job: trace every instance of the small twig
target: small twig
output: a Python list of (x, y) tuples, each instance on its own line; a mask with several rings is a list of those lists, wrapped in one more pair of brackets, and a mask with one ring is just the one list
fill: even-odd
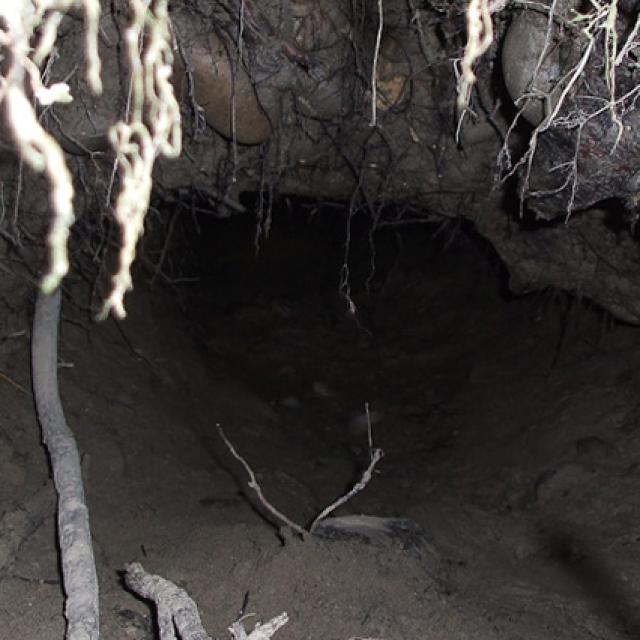
[(383, 220), (377, 223), (378, 229), (386, 227), (393, 227), (406, 226), (416, 224), (425, 224), (432, 225), (437, 222), (441, 221), (441, 217), (429, 214), (428, 214), (424, 217), (416, 218), (401, 218), (397, 220)]
[(545, 61), (547, 54), (551, 47), (552, 41), (554, 19), (556, 14), (556, 5), (559, 0), (552, 0), (547, 19), (547, 24), (545, 32), (545, 41), (537, 61), (531, 80), (531, 85), (532, 87), (537, 80), (541, 69)]
[(211, 188), (210, 193), (211, 198), (220, 202), (230, 209), (238, 213), (247, 213), (247, 208), (235, 200), (229, 197), (219, 193), (219, 192)]
[(29, 391), (19, 383), (15, 381), (4, 373), (0, 372), (0, 378), (14, 387), (23, 393), (27, 395), (31, 395)]
[(367, 433), (370, 461), (359, 482), (346, 494), (324, 509), (314, 520), (308, 529), (311, 534), (321, 521), (327, 517), (332, 512), (344, 504), (354, 496), (365, 488), (371, 479), (374, 468), (379, 461), (384, 455), (383, 449), (374, 448), (373, 443), (371, 416), (368, 402), (365, 402), (365, 412), (367, 420)]
[(637, 46), (636, 39), (638, 32), (640, 28), (640, 13), (636, 17), (636, 21), (623, 46), (620, 50), (615, 59), (615, 66), (619, 66), (623, 61), (628, 54), (632, 47)]
[(162, 249), (159, 257), (154, 269), (154, 272), (150, 281), (150, 286), (154, 285), (156, 280), (159, 275), (164, 275), (162, 271), (162, 267), (166, 258), (169, 247), (176, 222), (179, 216), (179, 210), (173, 212), (170, 218), (167, 231), (164, 240)]
[(246, 471), (249, 477), (248, 486), (254, 490), (262, 505), (275, 517), (298, 534), (303, 540), (307, 537), (309, 532), (302, 527), (291, 520), (271, 504), (265, 497), (253, 471), (246, 461), (236, 450), (226, 436), (220, 424), (217, 424), (218, 431), (225, 444), (231, 453), (242, 465)]
[(237, 78), (242, 65), (243, 51), (243, 42), (245, 23), (245, 0), (241, 0), (239, 11), (239, 23), (237, 41), (237, 54), (235, 66), (230, 55), (228, 53), (230, 68), (232, 75), (231, 116), (232, 147), (233, 165), (232, 181), (234, 184), (237, 180), (238, 157), (237, 140)]
[(371, 111), (372, 109), (370, 126), (375, 127), (377, 124), (377, 70), (379, 54), (383, 30), (384, 22), (383, 0), (378, 0), (378, 26), (374, 51), (371, 76), (371, 86), (372, 98)]
[(190, 58), (186, 56), (182, 42), (175, 31), (175, 27), (172, 23), (170, 26), (172, 35), (174, 49), (178, 50), (184, 67), (188, 85), (188, 94), (190, 106), (193, 114), (193, 141), (198, 142), (206, 130), (206, 121), (203, 107), (195, 100), (194, 87), (193, 70)]
[(374, 450), (373, 445), (373, 440), (371, 418), (370, 411), (368, 402), (365, 402), (365, 410), (367, 421), (367, 427), (368, 447), (370, 459), (371, 461), (373, 458), (373, 454)]
[(205, 197), (196, 189), (194, 189), (199, 198), (204, 199), (210, 207), (198, 206), (193, 203), (193, 195), (190, 203), (186, 199), (186, 194), (179, 194), (179, 198), (169, 194), (162, 194), (163, 201), (171, 203), (177, 203), (184, 209), (192, 213), (197, 213), (218, 218), (225, 218), (229, 215), (222, 215), (216, 210), (211, 201), (216, 201), (223, 204), (229, 209), (237, 213), (246, 214), (249, 210), (237, 201), (223, 194), (215, 188), (209, 188)]
[(23, 188), (23, 184), (24, 162), (21, 158), (18, 164), (18, 170), (16, 192), (14, 207), (12, 226), (11, 230), (18, 246), (21, 246), (21, 242), (18, 223), (21, 199)]
[(370, 462), (367, 468), (363, 473), (361, 478), (352, 488), (349, 492), (321, 511), (321, 513), (314, 519), (309, 528), (309, 533), (313, 533), (321, 521), (338, 508), (347, 502), (353, 497), (364, 489), (371, 480), (373, 471), (377, 464), (384, 455), (382, 449), (376, 448), (371, 451), (371, 457)]
[(358, 177), (358, 184), (352, 193), (346, 217), (346, 224), (344, 246), (343, 262), (340, 273), (339, 292), (342, 299), (346, 302), (348, 312), (352, 317), (357, 317), (357, 306), (351, 295), (349, 259), (351, 248), (351, 235), (352, 231), (351, 224), (356, 211), (356, 203), (358, 191), (362, 177), (362, 172)]
[(228, 629), (234, 640), (268, 640), (283, 626), (288, 623), (288, 613), (284, 612), (273, 618), (268, 622), (263, 624), (257, 623), (252, 631), (247, 634), (243, 624), (243, 619), (234, 622)]

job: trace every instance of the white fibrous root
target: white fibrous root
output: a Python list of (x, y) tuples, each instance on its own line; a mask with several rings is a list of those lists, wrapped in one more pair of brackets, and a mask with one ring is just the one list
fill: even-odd
[[(53, 220), (48, 238), (50, 257), (49, 269), (42, 282), (42, 289), (46, 294), (55, 290), (69, 269), (67, 243), (70, 228), (74, 221), (72, 179), (60, 147), (57, 142), (40, 124), (36, 111), (37, 106), (48, 106), (53, 104), (70, 102), (72, 98), (67, 83), (57, 83), (46, 87), (40, 70), (46, 59), (54, 53), (60, 21), (70, 8), (83, 7), (87, 21), (87, 81), (94, 92), (100, 93), (102, 89), (100, 78), (100, 62), (97, 52), (97, 32), (100, 7), (99, 0), (15, 0), (0, 3), (0, 14), (4, 27), (0, 32), (0, 48), (10, 54), (11, 61), (6, 72), (0, 76), (0, 102), (4, 107), (9, 127), (22, 160), (36, 172), (44, 172), (49, 182)], [(26, 97), (27, 91), (34, 95), (35, 105)], [(38, 36), (35, 46), (30, 45), (37, 31)]]
[[(144, 229), (144, 221), (151, 197), (153, 165), (158, 156), (177, 157), (181, 151), (181, 134), (180, 111), (170, 80), (173, 63), (172, 41), (167, 8), (167, 0), (158, 0), (149, 8), (143, 0), (130, 0), (132, 21), (125, 34), (128, 59), (131, 71), (130, 98), (127, 120), (112, 127), (109, 136), (117, 155), (117, 163), (120, 174), (120, 191), (116, 200), (114, 215), (122, 230), (122, 245), (120, 251), (118, 269), (112, 280), (112, 289), (99, 315), (100, 320), (106, 318), (112, 309), (118, 318), (125, 317), (124, 294), (132, 288), (131, 267), (135, 258), (136, 245)], [(140, 44), (144, 33), (144, 47)]]
[[(55, 57), (59, 26), (66, 12), (78, 8), (84, 13), (86, 77), (90, 89), (98, 95), (102, 92), (101, 65), (98, 49), (100, 0), (13, 0), (0, 3), (0, 51), (11, 58), (6, 72), (0, 75), (0, 97), (15, 144), (22, 160), (35, 171), (45, 173), (49, 183), (51, 207), (53, 218), (48, 236), (50, 265), (40, 285), (44, 293), (52, 293), (70, 269), (67, 247), (70, 229), (75, 220), (73, 203), (74, 193), (72, 177), (59, 144), (41, 125), (37, 112), (38, 108), (72, 101), (68, 85), (62, 81), (46, 86), (43, 68)], [(115, 150), (117, 167), (120, 172), (120, 190), (115, 200), (114, 215), (122, 230), (122, 241), (118, 269), (113, 279), (113, 286), (99, 316), (106, 317), (112, 309), (117, 317), (125, 317), (123, 296), (132, 286), (130, 270), (135, 256), (135, 248), (142, 231), (151, 193), (153, 164), (159, 156), (176, 157), (181, 153), (181, 128), (179, 107), (170, 81), (173, 63), (173, 40), (167, 8), (168, 0), (128, 0), (131, 13), (131, 22), (125, 31), (126, 49), (131, 74), (129, 102), (125, 119), (111, 129), (109, 136)]]
[(466, 12), (467, 41), (458, 78), (457, 97), (458, 114), (462, 114), (468, 104), (471, 89), (476, 80), (473, 68), (475, 63), (487, 50), (493, 42), (493, 27), (488, 0), (470, 0)]

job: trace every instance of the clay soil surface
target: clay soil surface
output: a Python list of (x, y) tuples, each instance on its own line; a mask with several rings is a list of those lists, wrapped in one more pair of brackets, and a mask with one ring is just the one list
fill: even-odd
[[(63, 309), (60, 357), (61, 396), (81, 451), (101, 590), (102, 638), (147, 640), (156, 637), (152, 607), (125, 589), (120, 572), (131, 560), (185, 588), (198, 604), (205, 627), (213, 638), (228, 637), (227, 627), (244, 611), (248, 630), (286, 610), (291, 621), (274, 637), (283, 639), (486, 640), (614, 640), (640, 637), (640, 408), (640, 330), (615, 324), (586, 304), (553, 294), (514, 300), (503, 295), (500, 268), (488, 251), (459, 232), (450, 244), (413, 229), (397, 252), (381, 250), (369, 297), (356, 287), (357, 320), (347, 316), (337, 293), (342, 244), (309, 223), (308, 234), (283, 222), (254, 258), (251, 227), (219, 227), (212, 238), (198, 287), (184, 284), (178, 296), (158, 286), (150, 291), (142, 280), (128, 299), (129, 317), (122, 323), (89, 324), (86, 313), (67, 302)], [(64, 637), (63, 599), (55, 540), (55, 502), (30, 390), (28, 319), (16, 311), (0, 343), (0, 635), (5, 638), (52, 640)], [(252, 467), (267, 497), (291, 519), (304, 525), (357, 481), (369, 460), (364, 403), (368, 403), (375, 445), (386, 452), (367, 487), (333, 516), (369, 515), (379, 528), (300, 540), (271, 522), (247, 485), (246, 473), (220, 440), (217, 424)], [(370, 263), (356, 246), (353, 279), (363, 284)]]

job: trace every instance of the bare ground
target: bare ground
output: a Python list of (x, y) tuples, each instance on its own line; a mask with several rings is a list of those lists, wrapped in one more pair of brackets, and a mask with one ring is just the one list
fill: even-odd
[[(120, 572), (133, 559), (188, 590), (198, 604), (208, 633), (224, 638), (246, 599), (247, 627), (287, 610), (291, 621), (275, 637), (315, 639), (381, 638), (387, 640), (619, 639), (640, 636), (640, 560), (640, 456), (638, 388), (640, 335), (636, 328), (609, 325), (601, 313), (559, 295), (508, 301), (501, 296), (498, 273), (475, 244), (459, 239), (444, 251), (416, 241), (402, 255), (411, 258), (385, 272), (370, 299), (360, 298), (360, 325), (345, 316), (336, 294), (336, 270), (317, 266), (321, 255), (337, 256), (335, 241), (312, 234), (295, 246), (277, 234), (257, 258), (212, 245), (217, 257), (197, 296), (182, 298), (183, 310), (168, 293), (139, 286), (129, 298), (130, 317), (121, 324), (88, 325), (84, 314), (67, 303), (61, 339), (61, 395), (81, 450), (100, 580), (103, 638), (155, 638), (150, 607), (125, 589)], [(3, 638), (63, 638), (63, 603), (54, 532), (54, 499), (30, 394), (27, 320), (18, 313), (7, 317), (0, 347), (0, 615)], [(373, 414), (375, 442), (386, 454), (369, 486), (338, 513), (409, 519), (417, 527), (395, 536), (299, 540), (270, 525), (247, 486), (245, 473), (221, 443), (216, 427), (219, 423), (256, 472), (266, 494), (288, 516), (304, 525), (353, 483), (366, 461), (366, 433), (358, 419), (367, 401)]]

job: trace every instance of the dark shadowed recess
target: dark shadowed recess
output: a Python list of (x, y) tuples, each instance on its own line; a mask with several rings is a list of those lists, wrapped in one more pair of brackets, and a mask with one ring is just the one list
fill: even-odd
[[(192, 247), (185, 272), (197, 273), (202, 285), (199, 294), (209, 293), (221, 303), (228, 298), (231, 304), (247, 300), (258, 294), (293, 297), (318, 292), (330, 294), (332, 289), (339, 300), (347, 285), (352, 296), (369, 303), (389, 285), (389, 280), (405, 274), (421, 274), (432, 280), (455, 264), (472, 266), (476, 259), (481, 262), (480, 271), (494, 274), (497, 287), (507, 296), (504, 267), (491, 245), (478, 235), (467, 221), (434, 216), (403, 215), (392, 207), (383, 210), (375, 222), (367, 212), (349, 213), (347, 205), (340, 203), (322, 203), (293, 197), (282, 198), (260, 214), (261, 203), (258, 194), (245, 194), (241, 201), (247, 213), (230, 213), (226, 209), (206, 211), (204, 203), (193, 205), (197, 213), (184, 211), (185, 236)], [(182, 251), (179, 246), (173, 246), (174, 253)]]

